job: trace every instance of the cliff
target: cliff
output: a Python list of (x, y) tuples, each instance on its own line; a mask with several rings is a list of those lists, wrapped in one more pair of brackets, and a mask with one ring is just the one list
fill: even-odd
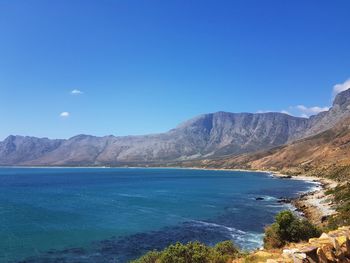
[(350, 118), (345, 118), (339, 122), (332, 128), (316, 135), (289, 144), (265, 151), (261, 151), (256, 153), (247, 154), (214, 160), (203, 160), (196, 164), (198, 166), (216, 168), (240, 168), (262, 170), (267, 170), (278, 171), (282, 173), (296, 175), (301, 174), (311, 176), (317, 176), (326, 177), (340, 181), (348, 180), (350, 171)]

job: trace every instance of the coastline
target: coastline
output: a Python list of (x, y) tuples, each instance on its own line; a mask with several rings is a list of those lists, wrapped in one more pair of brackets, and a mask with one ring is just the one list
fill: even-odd
[(270, 174), (274, 177), (284, 180), (292, 179), (293, 180), (300, 180), (317, 183), (318, 184), (314, 189), (310, 189), (309, 191), (302, 193), (297, 197), (290, 200), (290, 202), (295, 209), (303, 216), (316, 225), (320, 226), (324, 226), (330, 216), (336, 214), (336, 211), (332, 199), (332, 195), (326, 195), (326, 191), (335, 187), (340, 183), (330, 179), (310, 176), (298, 175), (288, 175), (281, 173), (277, 171), (263, 170), (245, 169), (234, 169), (212, 168), (190, 167), (189, 169), (207, 170), (228, 171), (235, 171), (258, 172)]
[(292, 201), (292, 203), (298, 210), (302, 212), (304, 216), (310, 220), (314, 224), (322, 226), (327, 222), (328, 218), (337, 213), (334, 206), (333, 199), (331, 195), (326, 195), (326, 191), (335, 187), (339, 184), (338, 183), (330, 180), (325, 179), (323, 180), (321, 179), (317, 181), (321, 183), (318, 188), (313, 191), (303, 194), (299, 197)]
[(297, 175), (288, 175), (277, 171), (254, 169), (233, 169), (225, 168), (181, 167), (144, 167), (147, 168), (160, 168), (183, 169), (203, 170), (222, 171), (232, 171), (255, 172), (269, 174), (274, 177), (279, 178), (282, 180), (286, 180), (290, 179), (295, 180), (301, 180), (311, 182), (313, 182), (318, 185), (314, 188), (300, 194), (298, 197), (290, 199), (290, 202), (295, 209), (303, 216), (316, 225), (320, 226), (324, 226), (330, 216), (336, 214), (336, 211), (332, 199), (332, 195), (326, 195), (326, 191), (331, 189), (339, 185), (339, 182), (326, 178), (317, 177), (313, 176)]
[(291, 179), (294, 180), (300, 180), (317, 183), (316, 187), (306, 192), (300, 194), (298, 197), (291, 199), (291, 203), (296, 209), (300, 214), (309, 220), (314, 224), (320, 226), (324, 226), (330, 216), (336, 214), (332, 195), (326, 195), (326, 191), (332, 189), (338, 185), (339, 183), (336, 181), (326, 178), (299, 175), (297, 176), (286, 175), (278, 172), (273, 171), (253, 170), (252, 171), (269, 173), (273, 176), (285, 180)]
[(331, 195), (326, 195), (326, 191), (335, 187), (340, 183), (333, 180), (325, 178), (314, 177), (308, 176), (288, 176), (278, 173), (273, 173), (274, 176), (284, 178), (288, 178), (296, 180), (312, 181), (319, 184), (313, 189), (304, 193), (301, 193), (298, 197), (291, 200), (291, 203), (300, 213), (314, 224), (321, 226), (325, 225), (325, 224), (330, 216), (336, 214), (336, 211), (332, 199), (333, 199)]
[(331, 195), (326, 195), (326, 191), (332, 189), (338, 185), (339, 183), (333, 180), (326, 178), (299, 175), (297, 176), (293, 175), (293, 176), (284, 174), (275, 171), (253, 170), (249, 170), (252, 171), (269, 173), (273, 176), (285, 180), (291, 179), (294, 180), (300, 180), (317, 183), (316, 187), (306, 192), (300, 194), (298, 197), (291, 199), (291, 203), (301, 215), (308, 219), (312, 223), (319, 226), (324, 226), (331, 215), (337, 214), (332, 199), (333, 199)]

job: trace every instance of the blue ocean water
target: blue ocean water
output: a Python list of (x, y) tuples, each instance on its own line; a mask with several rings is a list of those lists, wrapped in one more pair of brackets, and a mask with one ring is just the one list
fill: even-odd
[[(262, 243), (262, 234), (264, 226), (272, 222), (274, 216), (278, 211), (286, 209), (286, 205), (277, 202), (279, 197), (294, 197), (300, 192), (306, 191), (315, 185), (311, 182), (273, 178), (265, 173), (233, 171), (213, 171), (184, 169), (98, 168), (0, 168), (0, 262), (126, 262), (139, 256), (152, 249), (161, 249), (170, 244), (178, 241), (185, 242), (196, 240), (209, 244), (214, 244), (220, 241), (230, 239), (244, 249), (258, 248)], [(255, 197), (264, 197), (259, 202)]]

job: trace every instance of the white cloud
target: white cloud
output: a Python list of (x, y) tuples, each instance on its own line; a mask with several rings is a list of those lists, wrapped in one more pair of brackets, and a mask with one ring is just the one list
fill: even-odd
[(297, 108), (297, 109), (303, 113), (308, 114), (317, 114), (324, 111), (328, 111), (329, 109), (329, 107), (321, 107), (317, 106), (311, 107), (307, 107), (303, 105), (299, 105), (295, 107)]
[(319, 106), (307, 107), (303, 105), (296, 105), (298, 106), (293, 106), (289, 108), (292, 113), (294, 113), (291, 115), (294, 115), (302, 117), (308, 117), (312, 115), (315, 115), (321, 112), (330, 110), (329, 109), (329, 107), (321, 107)]
[(61, 114), (60, 112), (60, 117), (65, 118), (69, 117), (70, 115), (70, 113), (68, 112), (62, 112)]
[(72, 95), (79, 95), (83, 94), (83, 92), (77, 89), (73, 89), (71, 92)]
[[(266, 113), (268, 113), (275, 112), (277, 111), (269, 110), (259, 110), (255, 112), (259, 114)], [(287, 110), (283, 110), (279, 112), (282, 113), (290, 115), (294, 115), (292, 114), (288, 111)]]
[(342, 84), (338, 84), (334, 85), (333, 90), (333, 96), (335, 96), (339, 93), (348, 89), (350, 89), (350, 79), (347, 80), (343, 83)]
[(289, 111), (283, 110), (280, 112), (288, 115), (292, 115)]
[[(302, 117), (307, 118), (313, 115), (315, 115), (321, 112), (328, 111), (330, 108), (326, 106), (322, 107), (323, 106), (318, 106), (308, 107), (304, 105), (299, 105), (295, 106), (291, 106), (286, 109), (288, 110), (282, 110), (279, 112), (286, 114), (294, 116), (298, 116)], [(346, 90), (350, 89), (350, 78), (343, 83), (334, 85), (333, 90), (333, 98), (339, 93)], [(256, 112), (259, 113), (264, 113), (269, 112), (271, 111), (261, 110), (260, 110)]]
[(259, 114), (263, 113), (267, 113), (272, 112), (274, 111), (266, 110), (259, 110), (255, 113), (261, 113)]

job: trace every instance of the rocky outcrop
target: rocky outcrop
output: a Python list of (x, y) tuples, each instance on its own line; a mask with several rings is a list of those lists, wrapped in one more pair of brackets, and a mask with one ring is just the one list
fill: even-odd
[(335, 262), (343, 263), (350, 262), (350, 227), (342, 227), (337, 230), (322, 234), (320, 238), (312, 238), (306, 243), (302, 243), (292, 244), (283, 249), (283, 251), (260, 251), (254, 252), (247, 258), (234, 260), (233, 263), (244, 262), (249, 262), (249, 258), (254, 259), (254, 262), (279, 263), (337, 263)]
[(298, 134), (296, 138), (303, 138), (314, 135), (327, 130), (331, 128), (340, 121), (345, 118), (350, 116), (350, 88), (338, 94), (335, 98), (332, 106), (329, 111), (321, 112), (320, 114), (310, 117), (309, 122), (309, 128), (305, 130), (302, 134)]

